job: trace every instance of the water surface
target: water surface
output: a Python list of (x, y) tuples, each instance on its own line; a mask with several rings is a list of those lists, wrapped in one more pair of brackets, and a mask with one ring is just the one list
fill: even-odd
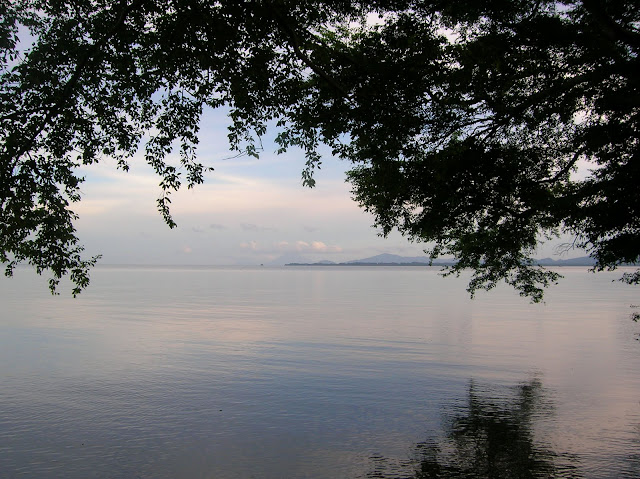
[(431, 268), (320, 267), (306, 268), (210, 268), (104, 267), (94, 270), (91, 288), (78, 298), (48, 296), (45, 281), (20, 270), (13, 279), (0, 281), (0, 477), (234, 478), (517, 477), (639, 478), (640, 472), (640, 342), (636, 340), (640, 327), (629, 319), (638, 290), (613, 281), (620, 272), (593, 275), (579, 268), (562, 268), (566, 280), (548, 293), (546, 305), (530, 305), (507, 287), (468, 300), (463, 279), (443, 279)]

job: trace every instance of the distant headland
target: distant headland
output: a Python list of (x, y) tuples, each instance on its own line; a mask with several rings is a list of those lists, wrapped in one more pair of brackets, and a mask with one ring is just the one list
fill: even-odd
[[(370, 257), (344, 262), (336, 262), (325, 260), (314, 262), (296, 262), (286, 263), (285, 266), (430, 266), (449, 266), (455, 264), (455, 259), (448, 259), (434, 260), (431, 264), (427, 256), (413, 257), (408, 257), (386, 253)], [(593, 266), (595, 263), (593, 259), (587, 256), (575, 258), (561, 259), (544, 258), (535, 261), (537, 265), (546, 266)]]

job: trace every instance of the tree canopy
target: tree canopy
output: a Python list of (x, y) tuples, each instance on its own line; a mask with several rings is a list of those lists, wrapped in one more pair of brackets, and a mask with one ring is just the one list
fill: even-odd
[[(503, 280), (534, 300), (542, 299), (542, 287), (557, 281), (558, 274), (536, 266), (532, 256), (539, 242), (568, 232), (593, 257), (599, 270), (637, 261), (640, 254), (640, 189), (639, 88), (640, 11), (634, 1), (594, 0), (556, 1), (508, 0), (441, 1), (379, 0), (374, 2), (261, 0), (250, 1), (160, 0), (18, 0), (0, 3), (0, 257), (9, 276), (20, 261), (51, 273), (51, 289), (67, 273), (75, 283), (74, 295), (89, 283), (89, 270), (98, 258), (85, 258), (74, 224), (73, 204), (81, 199), (78, 167), (114, 157), (122, 170), (139, 149), (158, 175), (161, 191), (157, 206), (169, 226), (175, 226), (169, 210), (171, 191), (201, 183), (208, 167), (196, 159), (199, 120), (204, 108), (228, 107), (230, 148), (257, 156), (257, 141), (274, 122), (281, 151), (296, 145), (306, 154), (302, 183), (313, 187), (313, 169), (321, 162), (317, 147), (328, 144), (334, 155), (353, 165), (348, 174), (356, 201), (371, 213), (384, 236), (394, 229), (425, 245), (432, 258), (450, 254), (458, 260), (449, 273), (472, 269), (469, 290), (490, 289)], [(626, 282), (639, 283), (640, 272), (624, 275)], [(167, 160), (173, 150), (179, 152), (179, 165)]]

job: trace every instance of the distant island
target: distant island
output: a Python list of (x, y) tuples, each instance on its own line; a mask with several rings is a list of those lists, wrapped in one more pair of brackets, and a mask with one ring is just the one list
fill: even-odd
[[(285, 266), (430, 266), (429, 258), (425, 257), (407, 257), (390, 254), (381, 254), (372, 257), (344, 262), (338, 263), (326, 260), (315, 262), (296, 262), (286, 263)], [(585, 256), (576, 258), (564, 259), (555, 260), (551, 258), (545, 258), (536, 260), (536, 264), (543, 266), (593, 266), (595, 263), (592, 258)], [(455, 264), (455, 259), (444, 259), (442, 260), (436, 260), (430, 265), (435, 266), (449, 266)]]

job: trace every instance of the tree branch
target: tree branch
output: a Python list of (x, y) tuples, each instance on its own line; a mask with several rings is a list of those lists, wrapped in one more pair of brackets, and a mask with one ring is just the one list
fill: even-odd
[(537, 183), (545, 184), (543, 183), (554, 183), (560, 179), (564, 175), (570, 171), (580, 158), (580, 157), (584, 152), (586, 148), (582, 147), (575, 152), (572, 159), (557, 173), (551, 178), (541, 180)]
[[(23, 145), (14, 155), (16, 159), (20, 157), (32, 148), (35, 141), (51, 121), (63, 108), (68, 101), (84, 70), (90, 60), (118, 31), (122, 26), (130, 12), (139, 7), (146, 0), (136, 0), (129, 5), (123, 8), (114, 25), (100, 40), (92, 45), (87, 51), (83, 57), (77, 64), (72, 75), (65, 84), (58, 98), (49, 109), (46, 116), (37, 130)], [(127, 0), (123, 0), (122, 3), (126, 4)]]
[(294, 29), (288, 22), (286, 17), (272, 4), (272, 8), (277, 23), (281, 28), (288, 38), (288, 42), (297, 58), (318, 75), (345, 98), (349, 98), (349, 94), (345, 87), (328, 74), (319, 66), (310, 59), (302, 50), (300, 46), (300, 40)]
[(635, 49), (640, 49), (640, 34), (635, 31), (626, 29), (610, 17), (606, 12), (601, 2), (597, 0), (581, 0), (585, 9), (591, 16), (594, 21), (602, 30), (605, 35), (612, 41), (621, 41), (631, 46)]

